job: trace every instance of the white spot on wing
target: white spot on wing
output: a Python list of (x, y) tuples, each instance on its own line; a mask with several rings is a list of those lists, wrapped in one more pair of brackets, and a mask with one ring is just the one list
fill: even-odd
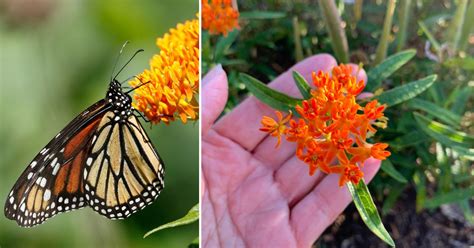
[(54, 168), (52, 174), (55, 175), (56, 175), (58, 171), (60, 166), (59, 163), (57, 163)]
[(51, 195), (51, 191), (49, 189), (45, 190), (45, 192), (43, 198), (46, 202), (47, 201), (50, 199)]

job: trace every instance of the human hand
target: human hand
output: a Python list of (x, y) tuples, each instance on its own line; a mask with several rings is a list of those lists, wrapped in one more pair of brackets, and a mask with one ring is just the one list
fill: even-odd
[[(227, 77), (221, 67), (216, 67), (203, 79), (202, 104), (202, 207), (202, 247), (310, 247), (321, 234), (345, 208), (351, 202), (351, 196), (346, 188), (338, 186), (338, 174), (327, 175), (319, 171), (313, 176), (309, 176), (307, 166), (295, 156), (296, 144), (288, 142), (282, 142), (278, 150), (274, 148), (276, 140), (259, 130), (261, 117), (265, 115), (272, 115), (275, 111), (254, 97), (250, 97), (214, 124), (214, 122), (222, 111), (227, 99)], [(308, 81), (312, 71), (329, 71), (338, 64), (331, 55), (321, 54), (306, 59), (278, 77), (270, 84), (272, 88), (296, 97), (300, 97), (291, 75), (292, 71), (299, 71)], [(366, 181), (370, 181), (380, 167), (380, 161), (371, 158), (366, 161), (362, 170)], [(357, 66), (352, 65), (359, 80), (368, 81), (364, 70), (357, 70)]]

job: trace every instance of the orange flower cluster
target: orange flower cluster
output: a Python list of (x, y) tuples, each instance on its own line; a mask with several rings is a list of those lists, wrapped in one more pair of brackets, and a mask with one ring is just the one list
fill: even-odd
[(153, 56), (150, 62), (150, 69), (143, 72), (134, 80), (129, 83), (133, 87), (145, 84), (134, 91), (134, 107), (145, 115), (148, 119), (154, 123), (162, 122), (169, 123), (179, 117), (184, 124), (188, 120), (197, 120), (199, 113), (198, 97), (199, 91), (199, 21), (196, 19), (182, 24), (178, 24), (176, 28), (172, 28), (163, 38), (158, 38), (156, 44), (160, 49), (160, 53)]
[[(366, 160), (371, 157), (382, 160), (390, 156), (390, 152), (385, 150), (389, 144), (381, 143), (371, 144), (366, 141), (367, 136), (376, 133), (374, 126), (385, 128), (388, 119), (383, 114), (385, 107), (374, 100), (362, 107), (356, 101), (356, 96), (364, 89), (364, 81), (359, 81), (351, 74), (352, 70), (350, 66), (342, 64), (333, 68), (332, 76), (321, 71), (312, 75), (313, 81), (316, 88), (311, 91), (311, 98), (303, 101), (301, 105), (296, 106), (296, 110), (301, 117), (297, 120), (291, 118), (292, 112), (285, 117), (277, 111), (277, 120), (264, 116), (261, 122), (263, 126), (260, 130), (278, 138), (277, 147), (280, 143), (281, 137), (285, 136), (287, 141), (297, 143), (296, 156), (309, 166), (309, 174), (313, 175), (318, 168), (325, 173), (336, 173), (340, 175), (339, 185), (341, 186), (350, 181), (356, 185), (363, 176), (363, 172), (360, 169)], [(338, 164), (330, 165), (337, 158)]]
[(239, 28), (238, 22), (239, 14), (237, 10), (232, 7), (232, 0), (209, 0), (202, 0), (202, 28), (208, 30), (212, 34), (222, 34), (226, 36), (228, 32), (233, 30), (235, 28)]

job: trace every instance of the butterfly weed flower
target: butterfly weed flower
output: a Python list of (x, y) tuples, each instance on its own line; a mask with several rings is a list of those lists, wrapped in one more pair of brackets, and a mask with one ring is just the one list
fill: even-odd
[(364, 82), (352, 75), (352, 67), (342, 64), (333, 68), (331, 74), (320, 71), (312, 73), (312, 81), (316, 88), (311, 90), (311, 98), (302, 101), (302, 103), (294, 107), (300, 118), (291, 119), (291, 112), (284, 120), (282, 112), (276, 112), (277, 120), (267, 116), (263, 117), (261, 122), (263, 126), (260, 130), (278, 138), (277, 147), (280, 143), (281, 137), (285, 137), (287, 141), (297, 143), (296, 156), (309, 167), (309, 174), (313, 175), (318, 169), (327, 174), (334, 173), (339, 175), (339, 185), (343, 186), (346, 182), (358, 183), (363, 176), (361, 169), (367, 159), (371, 157), (382, 160), (386, 159), (391, 154), (387, 149), (389, 144), (381, 143), (370, 144), (366, 139), (377, 132), (376, 127), (385, 128), (388, 120), (384, 115), (385, 105), (381, 105), (377, 100), (371, 101), (364, 106), (359, 105), (356, 101), (357, 95), (361, 93), (364, 87)]
[(134, 108), (141, 112), (154, 124), (161, 122), (168, 123), (178, 118), (184, 123), (190, 120), (197, 120), (199, 116), (198, 96), (199, 92), (199, 21), (196, 19), (178, 25), (174, 28), (170, 29), (163, 37), (157, 39), (156, 44), (161, 51), (154, 55), (150, 61), (150, 68), (146, 70), (129, 83), (132, 87), (136, 87), (144, 83), (144, 85), (137, 88), (134, 95)]
[(233, 8), (231, 0), (202, 0), (202, 28), (208, 30), (212, 34), (222, 34), (226, 36), (228, 32), (236, 28), (239, 28), (238, 20), (239, 16), (239, 11)]

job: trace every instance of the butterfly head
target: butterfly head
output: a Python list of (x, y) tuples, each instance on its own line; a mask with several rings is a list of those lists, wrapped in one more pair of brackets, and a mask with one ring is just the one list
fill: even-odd
[(112, 105), (112, 110), (113, 108), (114, 113), (119, 114), (123, 117), (128, 117), (133, 109), (132, 104), (131, 106), (132, 101), (131, 96), (126, 93), (122, 91), (121, 84), (116, 80), (114, 80), (110, 82), (109, 88), (107, 92), (106, 99), (107, 102)]

